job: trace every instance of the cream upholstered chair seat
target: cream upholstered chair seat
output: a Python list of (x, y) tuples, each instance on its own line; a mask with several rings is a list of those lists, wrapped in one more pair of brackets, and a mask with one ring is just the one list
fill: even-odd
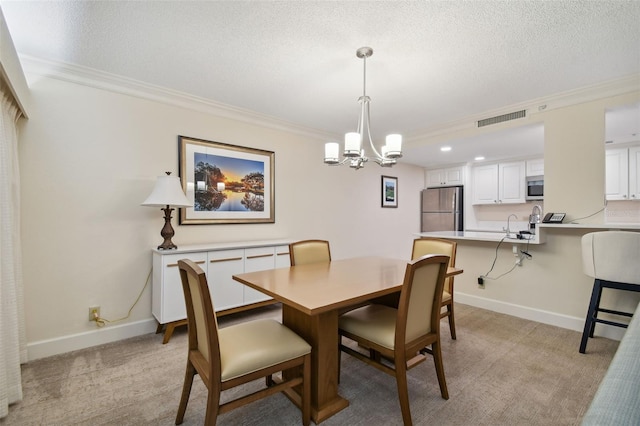
[(340, 319), (340, 325), (343, 329), (391, 350), (394, 350), (394, 344), (396, 325), (397, 311), (398, 310), (384, 305), (373, 304), (355, 310), (347, 315), (343, 315)]
[(265, 319), (243, 323), (219, 329), (221, 376), (223, 382), (275, 365), (282, 362), (300, 357), (310, 352), (310, 345), (287, 327), (274, 320)]
[[(219, 329), (205, 273), (198, 265), (186, 258), (178, 261), (187, 314), (188, 330), (188, 352), (184, 383), (175, 423), (181, 424), (184, 418), (195, 374), (200, 376), (208, 391), (204, 424), (210, 426), (216, 424), (218, 416), (239, 407), (280, 392), (296, 389), (301, 390), (299, 397), (291, 397), (301, 409), (303, 426), (309, 425), (311, 418), (311, 347), (306, 341), (282, 324), (274, 320), (264, 320), (250, 321)], [(240, 394), (221, 403), (221, 392), (261, 378), (265, 379), (265, 387), (250, 393)], [(272, 375), (282, 371), (282, 379), (275, 379)]]
[(598, 312), (625, 317), (632, 317), (632, 313), (599, 307), (603, 288), (640, 292), (640, 232), (620, 231), (602, 231), (585, 234), (581, 239), (583, 268), (584, 273), (595, 279), (579, 350), (580, 353), (585, 353), (588, 338), (594, 336), (595, 324), (599, 323), (626, 328), (628, 324), (598, 317)]
[(322, 262), (330, 262), (331, 260), (329, 241), (324, 240), (303, 240), (289, 244), (290, 262), (291, 266)]

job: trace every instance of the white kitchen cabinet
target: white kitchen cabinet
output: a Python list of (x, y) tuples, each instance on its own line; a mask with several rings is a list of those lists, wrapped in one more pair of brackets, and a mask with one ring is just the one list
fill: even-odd
[(516, 162), (510, 162), (473, 167), (472, 198), (473, 205), (484, 204), (492, 204), (525, 203), (525, 191), (526, 187), (525, 176), (525, 161), (520, 161)]
[(464, 185), (464, 169), (463, 165), (458, 167), (453, 167), (426, 171), (426, 181), (427, 187), (435, 187), (459, 185)]
[(270, 297), (232, 279), (233, 275), (243, 273), (289, 266), (288, 241), (268, 241), (262, 242), (215, 244), (195, 246), (184, 246), (174, 250), (163, 250), (153, 249), (152, 254), (152, 313), (159, 324), (158, 331), (167, 323), (164, 344), (169, 340), (175, 326), (186, 323), (186, 310), (177, 260), (188, 258), (195, 262), (205, 271), (214, 307), (218, 315), (241, 311), (273, 302)]
[(544, 176), (544, 158), (540, 159), (534, 159), (526, 161), (526, 177), (535, 176)]
[(606, 200), (640, 200), (640, 146), (635, 147), (606, 149), (606, 174), (605, 176), (606, 186)]

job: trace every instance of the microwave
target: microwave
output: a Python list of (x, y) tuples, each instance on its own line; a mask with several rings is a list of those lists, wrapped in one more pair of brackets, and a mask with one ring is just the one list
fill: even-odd
[(544, 193), (544, 176), (528, 176), (526, 179), (526, 200), (542, 200)]

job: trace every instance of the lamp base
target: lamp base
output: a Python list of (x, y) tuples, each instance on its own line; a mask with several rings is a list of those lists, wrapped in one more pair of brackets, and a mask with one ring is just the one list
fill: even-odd
[(177, 249), (178, 247), (170, 241), (167, 244), (166, 240), (165, 242), (157, 247), (158, 250), (168, 250)]
[(160, 250), (169, 250), (178, 248), (171, 240), (175, 233), (171, 225), (172, 211), (175, 210), (168, 205), (160, 210), (164, 210), (164, 215), (165, 223), (162, 229), (160, 234), (165, 239), (163, 243), (157, 247)]

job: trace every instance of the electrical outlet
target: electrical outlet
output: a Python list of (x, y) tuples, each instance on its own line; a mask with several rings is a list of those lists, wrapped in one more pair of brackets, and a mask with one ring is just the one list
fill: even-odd
[(478, 286), (480, 289), (484, 289), (485, 288), (484, 283), (484, 278), (483, 276), (479, 276), (477, 282), (478, 282)]
[(100, 306), (91, 306), (93, 307), (89, 307), (89, 320), (90, 322), (95, 321), (100, 317)]

